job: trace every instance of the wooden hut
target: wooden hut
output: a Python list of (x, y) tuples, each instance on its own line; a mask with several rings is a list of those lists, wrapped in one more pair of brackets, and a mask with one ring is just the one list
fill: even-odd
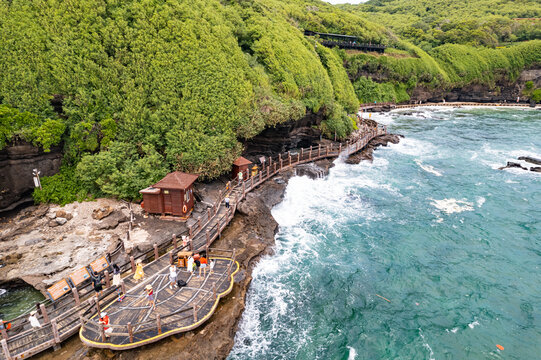
[(232, 178), (234, 179), (238, 177), (238, 173), (242, 172), (243, 174), (244, 180), (248, 178), (250, 166), (252, 165), (252, 162), (241, 156), (241, 157), (237, 158), (233, 164), (232, 173)]
[(152, 186), (140, 191), (143, 196), (143, 209), (149, 213), (153, 213), (165, 215), (166, 214), (183, 217), (187, 217), (193, 209), (194, 203), (193, 188), (193, 184), (198, 177), (198, 175), (184, 173), (177, 171), (168, 174), (161, 180)]

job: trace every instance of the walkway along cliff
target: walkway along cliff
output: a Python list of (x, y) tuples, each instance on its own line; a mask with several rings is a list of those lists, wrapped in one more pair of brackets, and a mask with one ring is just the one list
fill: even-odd
[[(238, 265), (235, 259), (235, 251), (230, 249), (213, 249), (211, 245), (233, 218), (239, 202), (245, 198), (246, 194), (281, 171), (301, 164), (344, 155), (348, 156), (364, 148), (371, 139), (387, 133), (386, 128), (378, 127), (361, 134), (351, 142), (314, 147), (303, 148), (296, 152), (287, 152), (274, 157), (266, 158), (263, 169), (255, 176), (228, 184), (215, 203), (203, 217), (198, 217), (196, 222), (185, 234), (177, 234), (160, 244), (154, 244), (153, 249), (121, 265), (123, 281), (121, 287), (126, 296), (123, 302), (117, 302), (117, 289), (111, 285), (109, 268), (103, 270), (106, 284), (104, 291), (98, 299), (92, 291), (91, 283), (83, 282), (78, 286), (61, 288), (65, 293), (54, 301), (49, 300), (39, 305), (39, 320), (43, 327), (31, 329), (25, 314), (11, 321), (11, 329), (2, 331), (0, 359), (20, 359), (29, 357), (51, 347), (56, 347), (80, 329), (81, 339), (89, 346), (114, 349), (127, 349), (153, 342), (172, 334), (187, 331), (200, 325), (208, 319), (216, 309), (219, 299), (231, 291)], [(205, 273), (200, 278), (180, 271), (180, 278), (186, 277), (187, 286), (181, 290), (171, 291), (163, 286), (167, 281), (163, 279), (170, 263), (177, 262), (177, 253), (182, 250), (200, 252), (205, 251), (216, 263), (214, 271)], [(152, 312), (140, 303), (143, 286), (150, 283), (157, 286), (157, 311)], [(97, 325), (95, 316), (103, 310), (113, 311), (110, 326), (114, 330), (106, 338), (103, 326)], [(143, 283), (134, 283), (132, 279), (137, 259), (147, 263), (144, 267), (147, 277)], [(124, 251), (120, 247), (97, 261), (108, 265)], [(178, 239), (181, 235), (189, 235), (192, 240), (187, 246), (179, 246)], [(231, 207), (226, 208), (223, 201), (227, 195), (231, 200)]]

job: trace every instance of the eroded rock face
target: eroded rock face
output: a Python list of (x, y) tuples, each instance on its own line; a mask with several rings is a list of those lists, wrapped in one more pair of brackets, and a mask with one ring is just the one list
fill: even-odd
[(244, 156), (255, 163), (258, 163), (258, 156), (270, 156), (297, 148), (308, 147), (321, 138), (321, 132), (318, 128), (324, 117), (322, 111), (316, 113), (309, 113), (302, 118), (296, 121), (291, 121), (281, 124), (279, 124), (275, 127), (266, 129), (251, 139), (245, 142), (245, 149)]
[(38, 148), (26, 143), (8, 147), (0, 151), (0, 210), (8, 210), (15, 207), (20, 202), (30, 199), (30, 195), (34, 188), (34, 184), (32, 176), (32, 170), (37, 169), (41, 172), (41, 176), (51, 176), (58, 172), (61, 164), (62, 153), (59, 147), (53, 147), (50, 152), (45, 153)]
[(396, 134), (388, 134), (386, 135), (380, 136), (371, 140), (364, 149), (348, 157), (349, 158), (344, 161), (349, 164), (357, 164), (363, 161), (373, 161), (373, 153), (375, 149), (379, 146), (387, 146), (389, 143), (398, 144), (400, 140), (404, 136)]

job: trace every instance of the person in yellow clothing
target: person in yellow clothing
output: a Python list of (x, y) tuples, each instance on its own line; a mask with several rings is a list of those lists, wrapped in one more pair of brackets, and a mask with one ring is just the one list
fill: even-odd
[(139, 280), (144, 279), (145, 276), (143, 268), (142, 260), (138, 259), (136, 265), (136, 270), (133, 278), (138, 282)]

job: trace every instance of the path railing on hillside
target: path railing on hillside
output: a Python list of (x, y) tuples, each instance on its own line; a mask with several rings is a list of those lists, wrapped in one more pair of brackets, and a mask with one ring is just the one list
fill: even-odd
[[(378, 127), (365, 132), (354, 141), (336, 144), (320, 145), (282, 153), (276, 156), (266, 158), (260, 171), (254, 176), (249, 176), (241, 182), (237, 180), (230, 183), (220, 193), (214, 204), (185, 231), (165, 239), (159, 244), (155, 243), (150, 250), (119, 265), (123, 276), (129, 276), (135, 272), (135, 263), (139, 259), (150, 264), (166, 254), (173, 260), (176, 252), (180, 250), (207, 251), (214, 240), (219, 237), (234, 215), (238, 203), (252, 190), (284, 169), (325, 158), (352, 154), (365, 147), (371, 139), (386, 133), (386, 127)], [(0, 360), (28, 357), (59, 344), (77, 331), (81, 324), (81, 318), (90, 317), (99, 311), (101, 304), (109, 302), (115, 297), (115, 290), (111, 285), (109, 271), (104, 270), (106, 289), (97, 301), (90, 280), (72, 288), (70, 292), (54, 302), (48, 300), (36, 305), (39, 311), (38, 318), (43, 327), (36, 329), (31, 328), (27, 318), (28, 314), (24, 314), (11, 321), (12, 325), (10, 330), (2, 329)], [(191, 240), (187, 246), (179, 245), (179, 238), (183, 235), (189, 236)], [(105, 257), (111, 260), (124, 249), (120, 246)], [(223, 201), (227, 195), (231, 198), (231, 206), (226, 208)]]
[(360, 105), (359, 110), (362, 111), (383, 107), (389, 107), (393, 109), (407, 108), (422, 107), (448, 107), (477, 106), (481, 107), (485, 106), (496, 107), (529, 107), (530, 105), (526, 103), (487, 103), (465, 102), (446, 102), (434, 103), (430, 102), (422, 103), (398, 104), (391, 102), (384, 102), (380, 103), (365, 103)]

